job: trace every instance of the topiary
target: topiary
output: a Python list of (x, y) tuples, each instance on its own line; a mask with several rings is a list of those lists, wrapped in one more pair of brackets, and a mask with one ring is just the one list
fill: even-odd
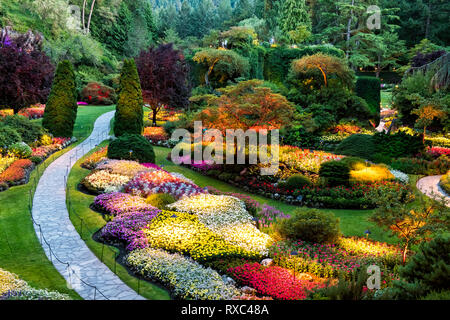
[(45, 109), (42, 125), (46, 129), (55, 137), (72, 137), (78, 108), (77, 101), (77, 93), (74, 69), (72, 65), (67, 59), (59, 63), (56, 72), (51, 91)]
[(155, 163), (155, 154), (152, 146), (149, 141), (142, 136), (134, 134), (124, 134), (110, 143), (108, 149), (107, 157), (111, 159), (127, 160), (131, 160), (136, 161), (143, 163)]
[(300, 239), (304, 241), (318, 243), (335, 243), (340, 235), (339, 223), (339, 218), (336, 218), (332, 212), (324, 212), (314, 209), (296, 209), (291, 218), (283, 220), (282, 221), (277, 230), (282, 237), (293, 240), (297, 240)]
[(125, 59), (120, 79), (120, 88), (118, 100), (116, 108), (114, 127), (114, 134), (118, 137), (127, 133), (139, 135), (142, 133), (143, 125), (143, 107), (144, 103), (142, 93), (139, 77), (136, 65), (133, 59)]
[(21, 137), (19, 133), (15, 129), (8, 126), (0, 125), (0, 148), (6, 148), (15, 143), (17, 143), (21, 141)]
[(309, 179), (309, 178), (301, 174), (294, 174), (288, 178), (285, 184), (285, 188), (286, 187), (294, 189), (301, 189), (305, 186), (309, 186), (313, 184), (312, 183)]
[(330, 161), (322, 163), (319, 172), (320, 177), (325, 179), (326, 183), (331, 187), (343, 185), (347, 185), (349, 183), (350, 175), (350, 166), (346, 163), (341, 161), (337, 161), (333, 160), (334, 161)]
[(359, 134), (354, 134), (343, 140), (336, 148), (335, 153), (345, 155), (359, 157), (370, 160), (377, 151), (375, 144), (371, 135)]
[(175, 202), (176, 202), (176, 200), (172, 195), (163, 193), (159, 193), (157, 194), (153, 194), (147, 197), (146, 202), (156, 208), (163, 210), (168, 210), (166, 206)]

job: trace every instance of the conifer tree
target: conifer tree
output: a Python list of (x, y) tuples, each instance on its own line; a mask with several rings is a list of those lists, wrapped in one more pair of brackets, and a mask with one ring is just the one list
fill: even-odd
[(298, 26), (305, 25), (310, 31), (311, 27), (311, 20), (305, 0), (285, 0), (282, 5), (280, 20), (280, 26), (283, 31), (287, 33), (290, 31), (297, 30)]
[(56, 137), (72, 137), (75, 122), (77, 114), (77, 97), (75, 75), (72, 64), (67, 60), (59, 62), (56, 72), (49, 97), (47, 102), (43, 120), (43, 127), (47, 129), (50, 133)]
[(125, 59), (120, 79), (120, 84), (118, 101), (116, 109), (114, 128), (114, 134), (118, 137), (127, 133), (140, 135), (143, 127), (143, 100), (140, 82), (138, 73), (134, 59)]

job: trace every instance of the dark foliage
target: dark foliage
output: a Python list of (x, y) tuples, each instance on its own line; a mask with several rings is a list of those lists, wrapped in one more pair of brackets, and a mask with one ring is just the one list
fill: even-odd
[(188, 86), (188, 67), (183, 55), (180, 51), (174, 49), (172, 44), (163, 44), (156, 48), (152, 47), (146, 51), (142, 51), (136, 61), (138, 71), (143, 93), (144, 101), (149, 104), (153, 111), (154, 125), (156, 121), (156, 114), (164, 104), (165, 105), (175, 108), (183, 109), (188, 107), (189, 103), (190, 88)]
[(434, 61), (446, 53), (447, 52), (443, 50), (440, 50), (426, 54), (424, 54), (420, 52), (417, 53), (417, 55), (413, 57), (412, 62), (412, 67), (421, 67), (425, 65)]
[(320, 177), (325, 179), (328, 186), (333, 187), (335, 186), (348, 185), (350, 177), (350, 169), (348, 164), (344, 162), (340, 161), (330, 161), (322, 163), (319, 172)]
[(155, 163), (155, 154), (152, 145), (143, 136), (134, 134), (124, 134), (117, 139), (113, 141), (109, 144), (107, 157), (111, 159), (128, 160), (138, 161), (142, 163)]
[(381, 82), (379, 78), (363, 76), (357, 78), (355, 90), (357, 95), (362, 98), (366, 101), (370, 109), (372, 114), (378, 122), (380, 115), (381, 91)]
[(114, 126), (114, 134), (118, 137), (127, 133), (140, 135), (143, 128), (143, 99), (139, 77), (134, 60), (132, 59), (125, 59), (120, 79), (119, 95), (116, 110)]

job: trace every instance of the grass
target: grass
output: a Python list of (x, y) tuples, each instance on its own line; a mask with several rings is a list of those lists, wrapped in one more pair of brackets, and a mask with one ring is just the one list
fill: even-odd
[[(255, 200), (261, 203), (270, 205), (286, 213), (292, 214), (299, 207), (291, 205), (275, 200), (252, 194), (239, 189), (224, 182), (201, 174), (185, 167), (178, 166), (167, 160), (167, 156), (171, 149), (161, 147), (154, 147), (157, 165), (163, 165), (165, 170), (181, 173), (201, 187), (212, 186), (222, 191), (229, 192), (234, 192), (249, 195)], [(367, 210), (323, 209), (324, 211), (333, 212), (336, 217), (340, 218), (341, 225), (340, 225), (342, 233), (346, 236), (364, 236), (364, 231), (369, 229), (371, 232), (370, 238), (374, 240), (390, 243), (392, 244), (397, 242), (396, 238), (390, 236), (378, 226), (368, 220), (373, 210)]]
[(390, 109), (392, 105), (392, 93), (391, 91), (381, 90), (381, 105)]
[[(34, 287), (42, 289), (56, 290), (62, 293), (66, 293), (75, 299), (80, 299), (79, 295), (74, 291), (67, 288), (65, 279), (61, 276), (48, 259), (43, 250), (35, 233), (29, 211), (29, 200), (30, 192), (34, 192), (34, 180), (38, 181), (45, 167), (57, 158), (75, 146), (75, 144), (68, 148), (56, 153), (40, 165), (38, 170), (33, 171), (30, 178), (31, 183), (21, 186), (14, 187), (6, 191), (0, 193), (0, 268), (14, 273)], [(108, 111), (114, 110), (114, 106), (100, 107), (83, 106), (79, 108), (78, 115), (74, 130), (74, 135), (80, 141), (89, 136), (94, 122), (102, 114)]]

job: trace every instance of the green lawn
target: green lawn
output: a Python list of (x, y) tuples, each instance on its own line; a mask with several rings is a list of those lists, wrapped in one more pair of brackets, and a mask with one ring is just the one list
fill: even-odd
[[(33, 192), (33, 184), (29, 183), (26, 185), (15, 187), (0, 193), (0, 267), (8, 271), (18, 274), (20, 278), (26, 281), (33, 287), (52, 290), (57, 290), (63, 293), (67, 293), (76, 299), (80, 299), (77, 293), (67, 288), (65, 280), (56, 270), (46, 256), (35, 233), (28, 208), (30, 192)], [(94, 121), (102, 114), (108, 111), (114, 110), (114, 106), (101, 107), (81, 106), (79, 108), (77, 120), (75, 125), (74, 134), (80, 141), (90, 135)], [(59, 156), (71, 149), (74, 145), (55, 154), (39, 166), (39, 174), (42, 173), (44, 166), (46, 166)], [(37, 170), (33, 170), (30, 181), (38, 180), (39, 178)]]
[(383, 107), (384, 109), (387, 105), (389, 109), (390, 107), (391, 109), (392, 101), (392, 93), (391, 91), (381, 90), (381, 104)]

